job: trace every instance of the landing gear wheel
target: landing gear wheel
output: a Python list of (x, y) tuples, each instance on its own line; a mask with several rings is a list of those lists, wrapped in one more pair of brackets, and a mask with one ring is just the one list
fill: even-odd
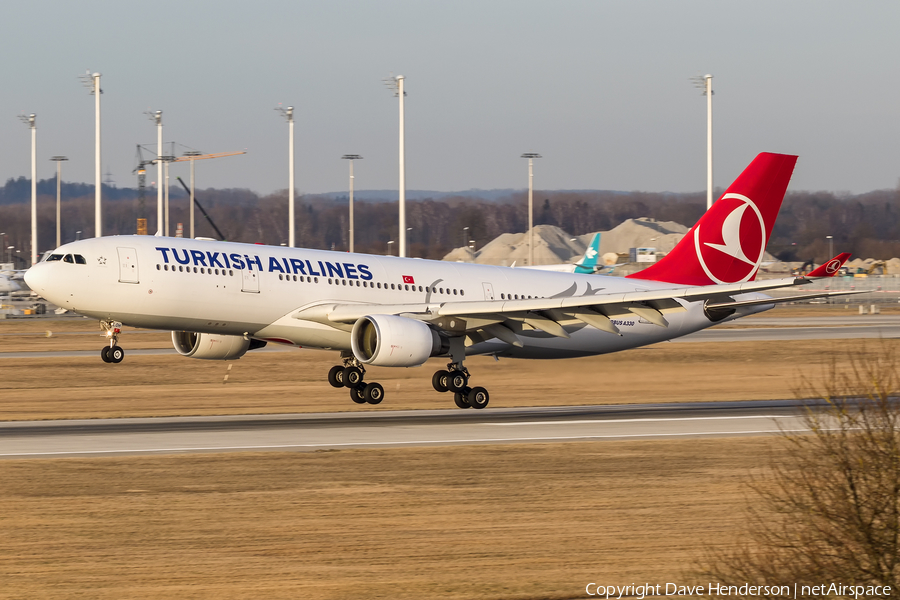
[(489, 395), (486, 389), (482, 387), (475, 387), (468, 391), (466, 398), (468, 405), (475, 409), (483, 409), (488, 405), (489, 399)]
[(365, 404), (367, 401), (363, 393), (364, 388), (360, 386), (361, 387), (350, 387), (350, 397), (353, 402), (359, 404)]
[(358, 368), (353, 366), (349, 366), (343, 369), (343, 382), (346, 387), (356, 387), (363, 381), (363, 372)]
[(123, 360), (125, 355), (124, 350), (120, 347), (116, 345), (109, 349), (108, 355), (110, 362), (115, 363), (119, 363)]
[(464, 372), (455, 372), (449, 373), (450, 376), (447, 381), (447, 388), (455, 393), (463, 391), (468, 382), (468, 377)]
[(110, 350), (110, 346), (104, 346), (101, 350), (101, 357), (103, 361), (103, 362), (108, 363), (112, 362), (109, 355)]
[(454, 401), (457, 407), (463, 409), (467, 409), (471, 407), (467, 399), (467, 395), (464, 390), (460, 392), (454, 392)]
[(448, 385), (450, 377), (450, 373), (445, 370), (440, 370), (435, 372), (432, 378), (432, 385), (435, 390), (442, 393), (447, 392), (449, 389)]
[(384, 390), (382, 385), (375, 382), (371, 382), (364, 387), (363, 395), (367, 403), (374, 405), (379, 404), (384, 398)]
[(344, 367), (340, 365), (336, 365), (329, 370), (328, 377), (329, 384), (333, 387), (338, 388), (344, 387), (343, 379), (343, 375)]

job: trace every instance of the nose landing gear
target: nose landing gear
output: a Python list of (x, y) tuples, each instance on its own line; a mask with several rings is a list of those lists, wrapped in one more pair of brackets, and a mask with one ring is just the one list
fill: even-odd
[(101, 359), (107, 363), (120, 363), (124, 358), (124, 350), (117, 344), (118, 336), (121, 332), (122, 323), (114, 321), (101, 321), (101, 328), (106, 330), (106, 335), (109, 339), (109, 344), (101, 349)]

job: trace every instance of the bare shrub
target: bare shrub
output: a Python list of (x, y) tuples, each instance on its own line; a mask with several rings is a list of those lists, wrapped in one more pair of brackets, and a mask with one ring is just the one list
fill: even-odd
[(737, 545), (726, 550), (710, 550), (701, 562), (700, 574), (728, 585), (755, 584), (817, 585), (834, 583), (889, 586), (896, 591), (900, 582), (900, 409), (900, 379), (896, 352), (888, 340), (881, 343), (876, 351), (849, 357), (846, 366), (830, 365), (821, 379), (804, 379), (796, 396), (808, 399), (802, 420), (807, 431), (783, 431), (771, 464), (764, 474), (753, 476), (749, 486), (746, 530)]

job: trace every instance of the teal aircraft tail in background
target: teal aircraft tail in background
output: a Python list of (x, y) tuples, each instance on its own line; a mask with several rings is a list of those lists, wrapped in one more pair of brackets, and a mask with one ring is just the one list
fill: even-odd
[(599, 251), (601, 233), (595, 233), (583, 256), (579, 261), (575, 263), (575, 273), (594, 273), (598, 271)]

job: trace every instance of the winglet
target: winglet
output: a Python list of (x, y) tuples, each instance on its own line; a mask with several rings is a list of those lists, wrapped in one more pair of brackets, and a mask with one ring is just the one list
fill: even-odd
[(852, 254), (844, 252), (838, 255), (832, 259), (826, 262), (806, 275), (807, 278), (827, 278), (835, 276), (843, 265), (849, 258)]

